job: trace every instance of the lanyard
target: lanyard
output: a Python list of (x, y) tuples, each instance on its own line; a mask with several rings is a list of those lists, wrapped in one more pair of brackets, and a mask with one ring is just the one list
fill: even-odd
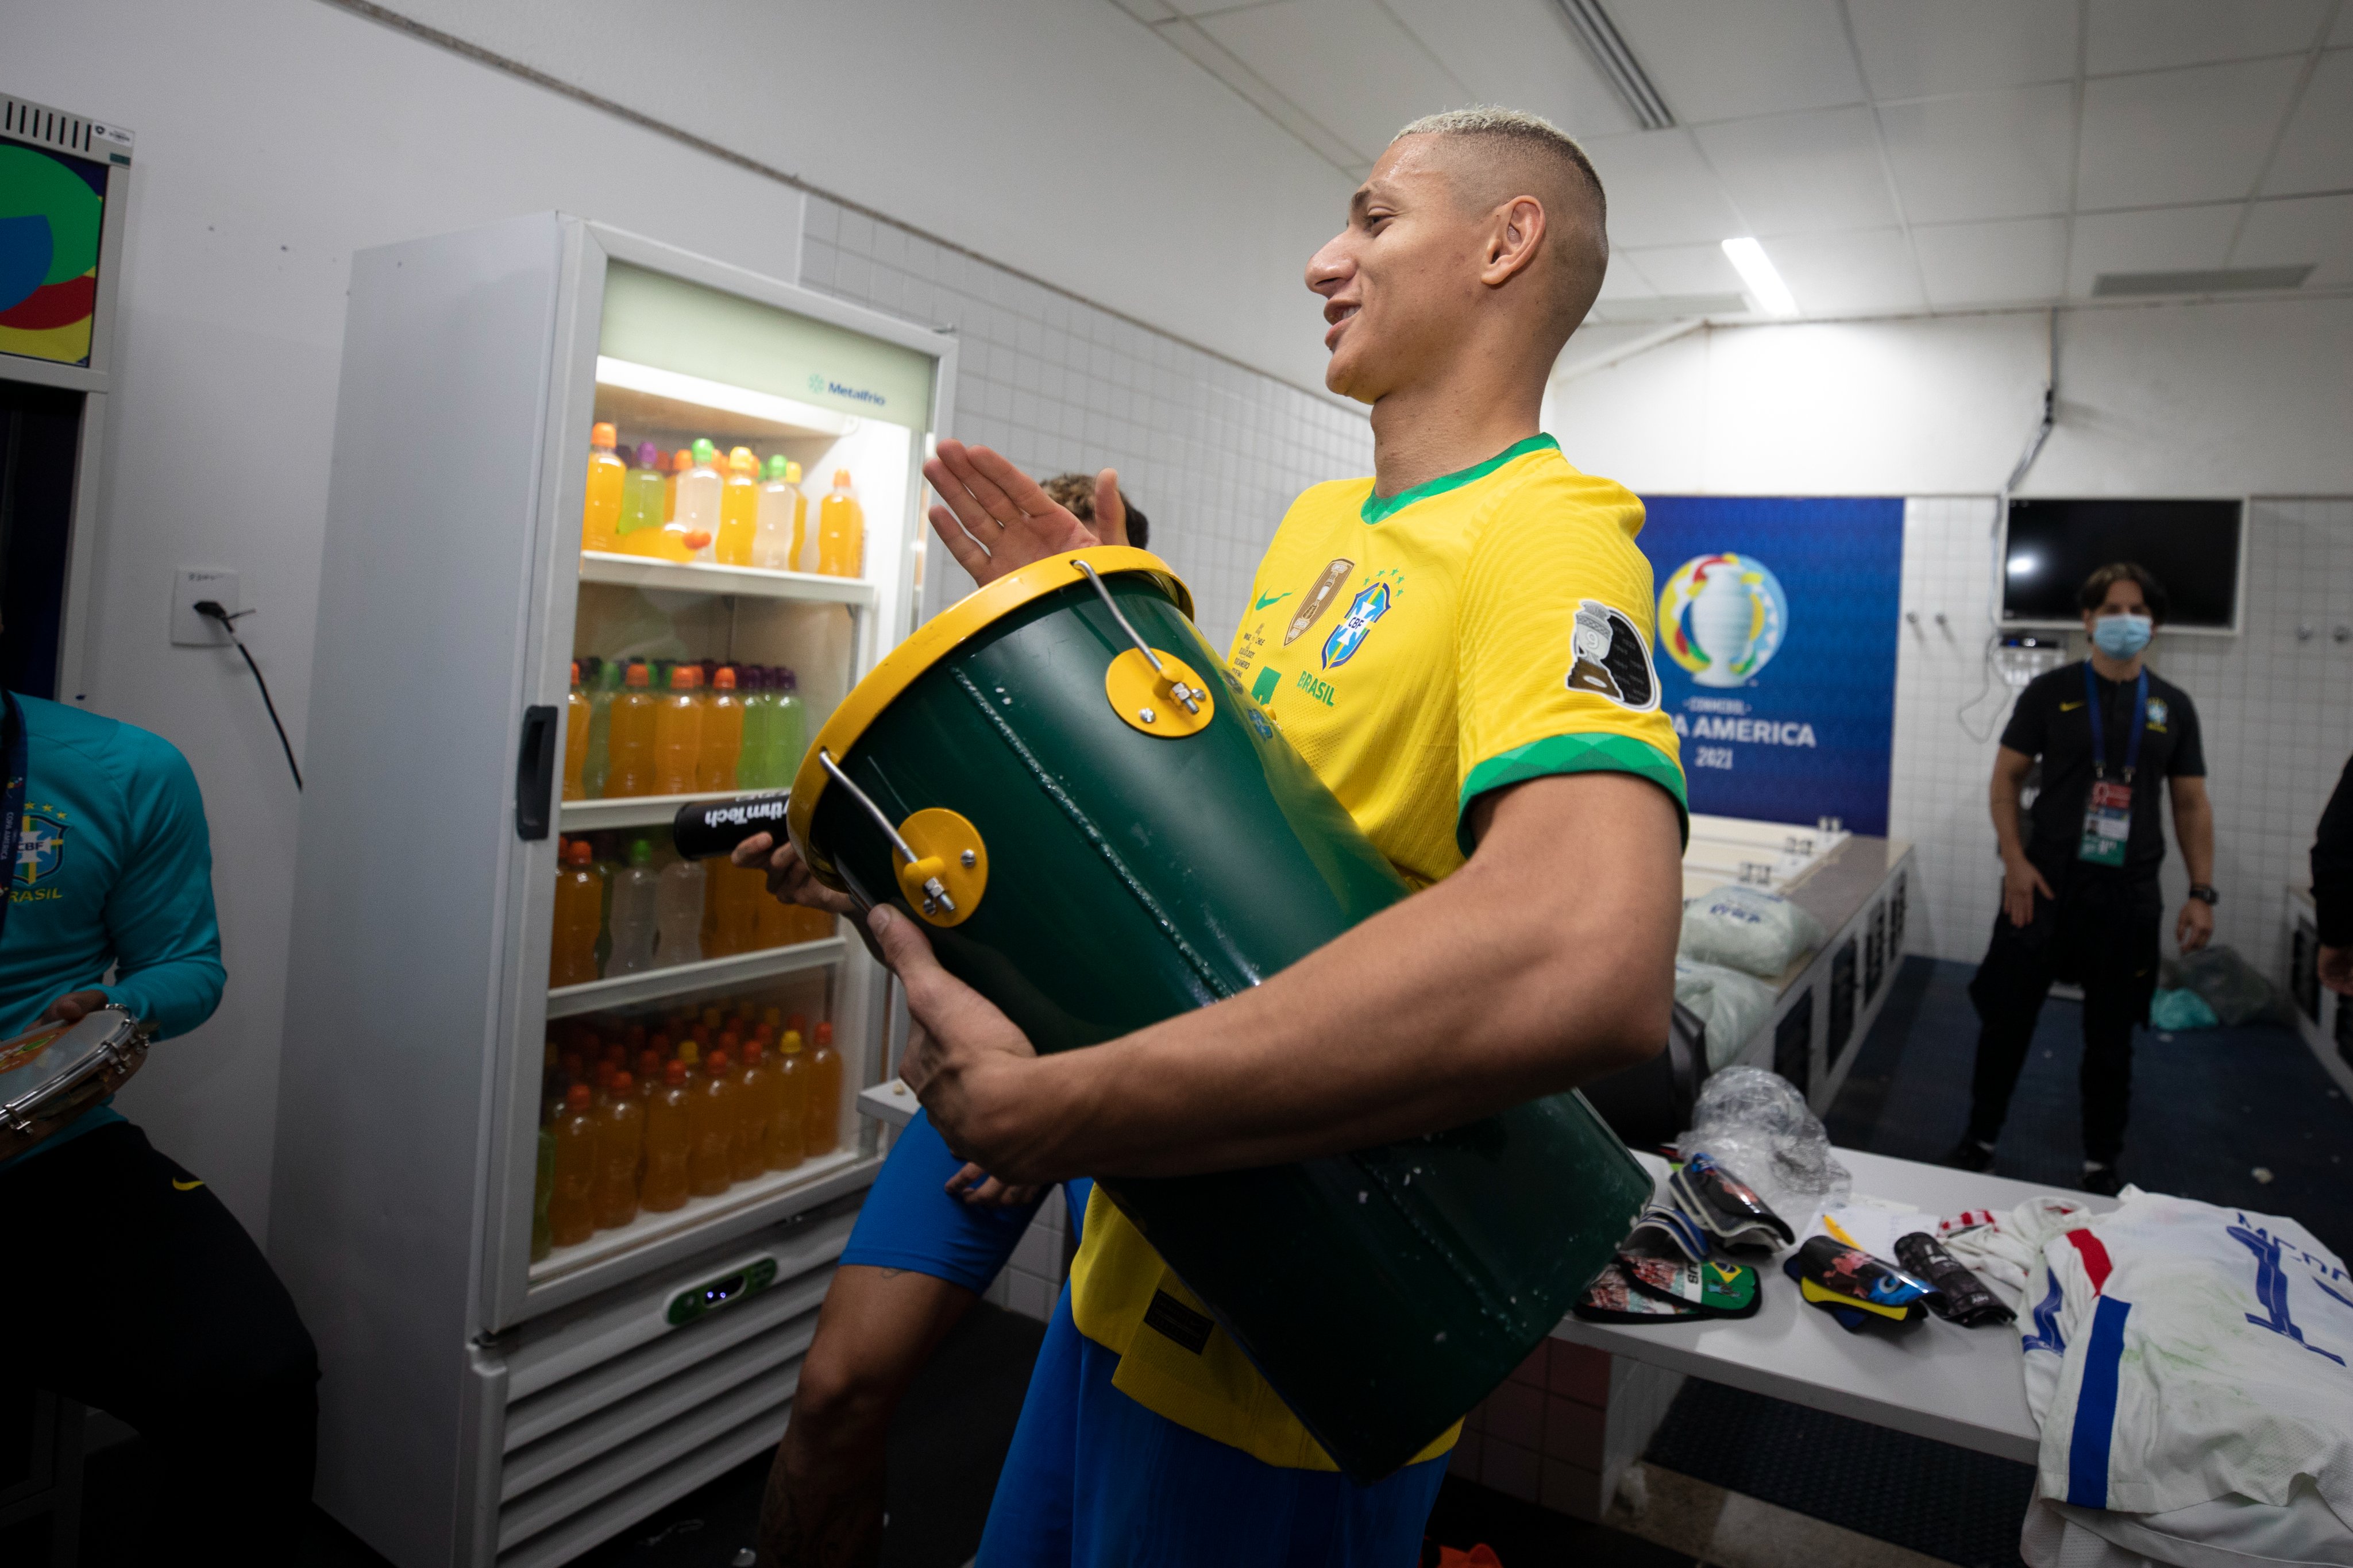
[[(2123, 770), (2123, 782), (2129, 786), (2135, 774), (2147, 712), (2148, 678), (2145, 665), (2137, 676), (2133, 700), (2132, 714)], [(2105, 777), (2105, 720), (2091, 664), (2087, 658), (2083, 667), (2087, 694), (2086, 707), (2091, 725), (2092, 756), (2095, 781)]]

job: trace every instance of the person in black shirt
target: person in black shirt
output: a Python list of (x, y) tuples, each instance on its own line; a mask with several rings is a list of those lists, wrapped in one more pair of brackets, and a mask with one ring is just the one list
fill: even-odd
[[(2124, 1184), (2116, 1168), (2128, 1110), (2133, 1027), (2146, 1021), (2158, 974), (2163, 902), (2158, 873), (2166, 852), (2157, 784), (2165, 780), (2174, 808), (2175, 830), (2193, 885), (2175, 925), (2183, 953), (2203, 947), (2212, 933), (2212, 818), (2197, 716), (2188, 693), (2147, 670), (2142, 653), (2168, 605), (2163, 586), (2144, 567), (2118, 563), (2094, 572), (2081, 590), (2084, 626), (2093, 644), (2089, 658), (2039, 676), (2021, 695), (2000, 743), (1989, 799), (2003, 866), (2003, 908), (1969, 993), (1981, 1020), (1968, 1130), (1946, 1163), (1986, 1171), (2043, 1001), (2053, 979), (2077, 982), (2084, 991), (2081, 1082), (2085, 1191), (2113, 1194)], [(2039, 759), (2042, 787), (2021, 823), (2021, 793)]]
[(2318, 971), (2321, 981), (2334, 991), (2353, 997), (2353, 761), (2349, 761), (2322, 816), (2309, 858), (2319, 944)]

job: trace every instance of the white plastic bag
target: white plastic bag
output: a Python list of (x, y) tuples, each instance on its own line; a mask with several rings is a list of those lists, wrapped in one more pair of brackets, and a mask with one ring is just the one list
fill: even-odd
[(1713, 1074), (1704, 1085), (1694, 1110), (1694, 1126), (1676, 1139), (1677, 1152), (1685, 1159), (1703, 1151), (1747, 1185), (1772, 1209), (1797, 1224), (1846, 1199), (1852, 1191), (1852, 1174), (1833, 1158), (1824, 1127), (1790, 1082), (1761, 1068), (1739, 1066)]
[(1675, 967), (1675, 999), (1699, 1016), (1705, 1026), (1707, 1064), (1711, 1073), (1727, 1065), (1769, 1018), (1776, 996), (1771, 987), (1756, 978), (1723, 966), (1678, 957)]
[(1757, 889), (1731, 884), (1684, 903), (1679, 952), (1683, 958), (1731, 967), (1767, 979), (1778, 979), (1800, 955), (1821, 945), (1828, 937), (1819, 920), (1784, 897)]

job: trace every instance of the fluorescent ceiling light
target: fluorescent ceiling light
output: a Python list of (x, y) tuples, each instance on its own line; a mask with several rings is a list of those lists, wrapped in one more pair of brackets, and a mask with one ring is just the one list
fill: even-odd
[(1767, 314), (1781, 317), (1796, 316), (1799, 306), (1757, 239), (1749, 237), (1724, 239), (1721, 248), (1741, 276), (1756, 304)]
[(2024, 552), (2010, 557), (2006, 564), (2008, 575), (2031, 576), (2038, 571), (2040, 563), (2038, 557), (2032, 553)]
[(600, 354), (596, 360), (596, 382), (708, 408), (723, 410), (828, 435), (840, 435), (848, 429), (850, 416), (793, 399)]

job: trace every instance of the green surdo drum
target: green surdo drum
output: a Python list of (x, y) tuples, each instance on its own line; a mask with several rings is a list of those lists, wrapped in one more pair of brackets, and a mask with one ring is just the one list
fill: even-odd
[[(1004, 1010), (1042, 1053), (1089, 1047), (1245, 991), (1409, 891), (1333, 795), (1240, 689), (1190, 621), (1190, 594), (1158, 559), (1139, 550), (1102, 546), (1041, 561), (990, 584), (922, 627), (851, 692), (801, 763), (790, 798), (789, 831), (816, 875), (869, 904), (888, 901), (923, 920), (942, 964)], [(1103, 1177), (1099, 1182), (1345, 1472), (1367, 1481), (1402, 1466), (1500, 1384), (1546, 1337), (1630, 1228), (1652, 1189), (1646, 1174), (1579, 1096), (1565, 1092), (1439, 1134), (1293, 1164), (1175, 1178)]]

